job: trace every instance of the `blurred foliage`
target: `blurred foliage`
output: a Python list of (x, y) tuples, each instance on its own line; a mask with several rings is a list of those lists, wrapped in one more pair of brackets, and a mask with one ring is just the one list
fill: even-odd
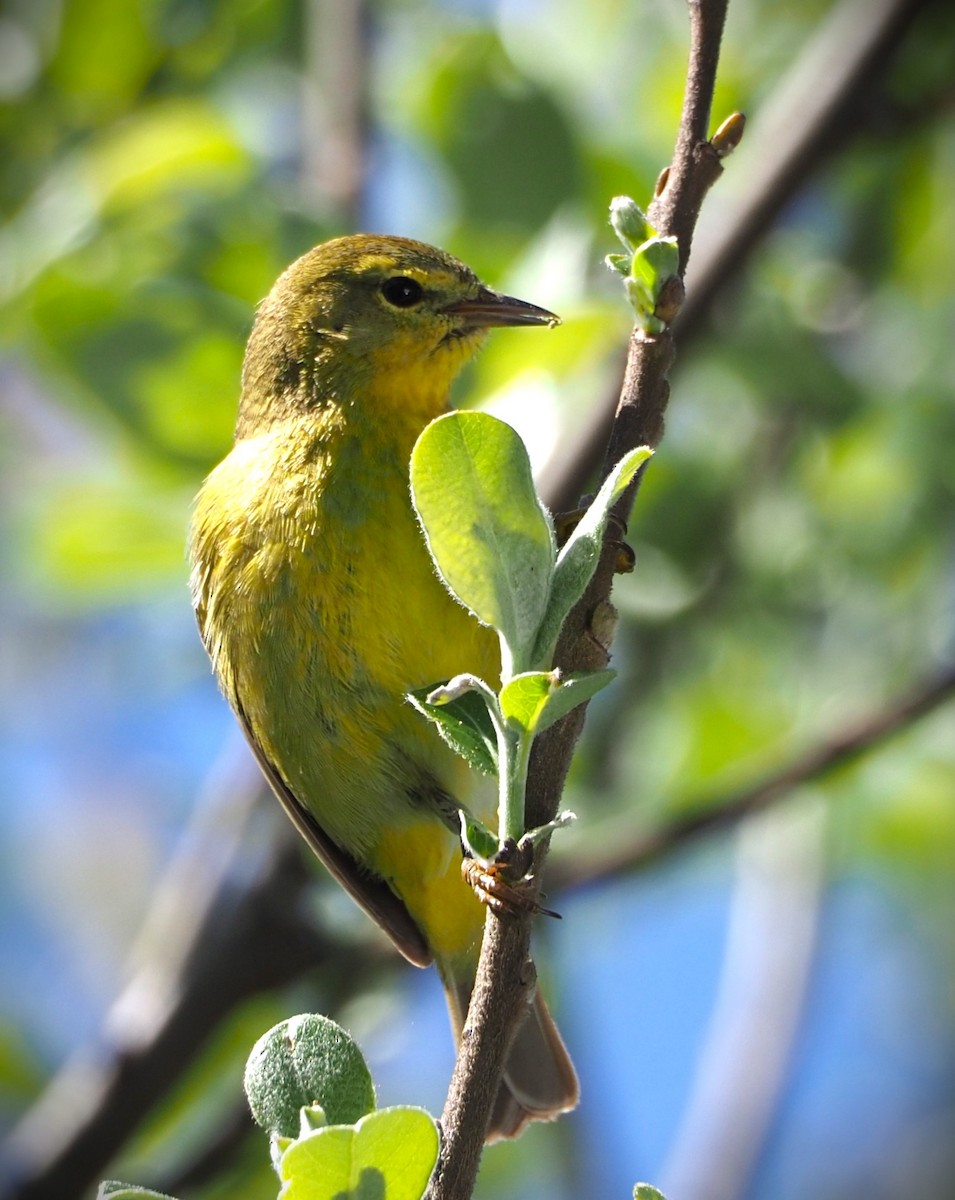
[[(618, 583), (617, 685), (594, 705), (566, 804), (586, 817), (564, 842), (613, 840), (620, 820), (651, 826), (669, 811), (721, 794), (895, 697), (952, 654), (955, 503), (955, 241), (951, 233), (955, 130), (948, 116), (952, 11), (929, 5), (857, 117), (849, 145), (799, 192), (677, 368), (666, 439), (650, 468), (631, 530), (638, 570)], [(30, 638), (43, 637), (37, 614), (107, 614), (160, 595), (185, 606), (183, 536), (191, 494), (229, 443), (243, 346), (253, 307), (291, 257), (348, 226), (303, 172), (303, 93), (309, 77), (309, 6), (287, 0), (8, 0), (0, 16), (0, 472), (2, 564), (12, 594), (3, 611)], [(461, 403), (486, 402), (522, 430), (537, 464), (572, 448), (586, 410), (616, 386), (629, 315), (601, 258), (616, 246), (605, 219), (609, 197), (625, 191), (645, 203), (670, 150), (682, 91), (686, 35), (681, 4), (562, 0), (550, 3), (385, 0), (370, 6), (367, 222), (377, 228), (444, 244), (493, 282), (562, 312), (561, 330), (536, 338), (497, 336), (467, 377)], [(955, 899), (948, 881), (955, 854), (955, 750), (950, 717), (940, 712), (827, 783), (832, 873), (877, 870), (893, 883), (946, 974), (946, 1005), (955, 1004)], [(714, 118), (739, 107), (755, 118), (830, 4), (732, 0)], [(233, 1028), (120, 1164), (129, 1178), (168, 1167), (167, 1129), (210, 1130), (222, 1098), (195, 1124), (214, 1066), (237, 1062), (264, 1026), (242, 1016)], [(39, 1082), (39, 1068), (4, 1028), (0, 1070), (4, 1109), (16, 1109)], [(487, 1195), (511, 1196), (515, 1176), (554, 1132), (539, 1130), (488, 1159)], [(204, 1198), (268, 1194), (231, 1176), (203, 1189)], [(745, 144), (712, 198), (746, 189)], [(206, 671), (197, 646), (192, 671)]]

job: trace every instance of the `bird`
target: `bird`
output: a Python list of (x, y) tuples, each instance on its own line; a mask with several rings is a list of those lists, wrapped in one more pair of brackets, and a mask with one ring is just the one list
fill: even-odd
[[(494, 824), (494, 796), (406, 701), (406, 693), (467, 671), (493, 682), (502, 671), (498, 636), (462, 607), (437, 577), (411, 503), (408, 464), (415, 441), (428, 423), (449, 409), (451, 383), (494, 327), (532, 327), (559, 323), (554, 313), (484, 286), (472, 270), (443, 250), (404, 237), (358, 234), (333, 239), (310, 250), (286, 268), (257, 310), (244, 358), (234, 446), (206, 478), (195, 502), (190, 537), (192, 599), (201, 635), (220, 685), (273, 792), (319, 859), (412, 964), (438, 967), (456, 1039), (460, 1038), (475, 977), (485, 910), (462, 876), (461, 806)], [(531, 1119), (552, 1119), (577, 1105), (578, 1083), (572, 1062), (538, 989), (513, 1040), (489, 1124), (487, 1141), (517, 1137)]]

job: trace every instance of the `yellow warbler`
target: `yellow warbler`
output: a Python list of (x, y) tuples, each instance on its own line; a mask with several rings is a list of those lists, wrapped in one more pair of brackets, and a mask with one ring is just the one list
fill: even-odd
[[(202, 636), (221, 686), (268, 780), (288, 814), (328, 869), (414, 964), (435, 963), (445, 986), (455, 1033), (460, 1033), (472, 989), (485, 911), (461, 875), (458, 802), (493, 824), (494, 799), (403, 698), (406, 692), (467, 670), (493, 682), (500, 674), (499, 642), (452, 598), (435, 574), (410, 503), (408, 473), (411, 448), (425, 424), (448, 408), (450, 384), (492, 327), (554, 324), (554, 314), (484, 287), (469, 268), (436, 248), (402, 238), (360, 235), (336, 239), (312, 250), (287, 268), (259, 309), (245, 355), (235, 446), (205, 482), (197, 500), (191, 536), (193, 597)], [(538, 995), (515, 1037), (487, 1136), (516, 1136), (530, 1119), (549, 1119), (575, 1105), (579, 1089), (572, 1065), (543, 1000)]]

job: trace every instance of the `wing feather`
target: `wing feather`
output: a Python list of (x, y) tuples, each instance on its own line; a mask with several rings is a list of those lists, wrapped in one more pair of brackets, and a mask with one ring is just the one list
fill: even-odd
[(417, 924), (402, 901), (389, 887), (385, 881), (362, 868), (356, 860), (331, 839), (287, 785), (256, 739), (240, 703), (236, 700), (235, 710), (245, 736), (269, 784), (296, 828), (334, 878), (388, 935), (405, 958), (417, 966), (426, 967), (432, 962), (433, 956)]

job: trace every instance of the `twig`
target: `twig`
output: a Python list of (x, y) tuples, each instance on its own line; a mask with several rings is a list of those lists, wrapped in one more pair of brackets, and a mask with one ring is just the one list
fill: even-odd
[(727, 0), (689, 0), (691, 45), (690, 60), (683, 106), (673, 161), (658, 183), (657, 193), (648, 211), (649, 222), (663, 235), (677, 237), (680, 251), (680, 275), (685, 273), (698, 217), (705, 196), (722, 172), (719, 154), (708, 139), (719, 52), (727, 10)]
[[(525, 918), (504, 921), (488, 916), (478, 976), (443, 1118), (442, 1152), (429, 1195), (432, 1200), (466, 1200), (473, 1191), (491, 1107), (504, 1058), (531, 982), (527, 969), (531, 922)], [(675, 156), (666, 185), (649, 216), (660, 233), (676, 233), (681, 239), (681, 270), (684, 266), (702, 198), (720, 172), (718, 160), (704, 149), (727, 0), (690, 0), (691, 40), (687, 85)], [(669, 333), (656, 337), (632, 337), (627, 371), (608, 452), (611, 464), (630, 448), (659, 441), (668, 389), (666, 375), (672, 360), (672, 342)], [(582, 728), (583, 712), (578, 710), (541, 739), (533, 755), (527, 793), (527, 825), (543, 825), (555, 815), (573, 748)], [(589, 591), (566, 625), (555, 659), (564, 669), (605, 665), (607, 654), (605, 641), (594, 627), (594, 612), (607, 604), (612, 578), (613, 547), (609, 549)]]
[(738, 274), (782, 209), (799, 192), (813, 172), (824, 166), (848, 139), (870, 123), (880, 106), (870, 104), (868, 115), (861, 103), (863, 96), (885, 86), (887, 61), (898, 53), (905, 32), (930, 0), (842, 0), (820, 25), (796, 63), (772, 95), (748, 134), (733, 171), (746, 182), (719, 216), (724, 235), (702, 240), (689, 275), (688, 299), (675, 324), (678, 337), (695, 330), (729, 277)]
[[(697, 337), (717, 298), (735, 281), (782, 210), (850, 136), (865, 128), (878, 106), (861, 107), (860, 97), (885, 80), (887, 61), (898, 53), (906, 31), (927, 0), (840, 0), (749, 127), (732, 175), (746, 184), (728, 198), (721, 189), (718, 220), (705, 218), (695, 236), (693, 262), (689, 269), (687, 297), (673, 328), (684, 355), (689, 342)], [(604, 454), (618, 397), (614, 393), (590, 413), (572, 448), (547, 465), (539, 483), (543, 496), (554, 512), (573, 508)]]
[(589, 856), (578, 850), (572, 863), (556, 864), (550, 880), (555, 889), (581, 886), (626, 874), (661, 858), (708, 833), (727, 828), (785, 798), (798, 787), (848, 765), (955, 697), (955, 663), (914, 689), (907, 697), (809, 750), (786, 767), (741, 790), (700, 803), (690, 811), (681, 813), (650, 833), (642, 833), (624, 843), (615, 838), (614, 848)]

